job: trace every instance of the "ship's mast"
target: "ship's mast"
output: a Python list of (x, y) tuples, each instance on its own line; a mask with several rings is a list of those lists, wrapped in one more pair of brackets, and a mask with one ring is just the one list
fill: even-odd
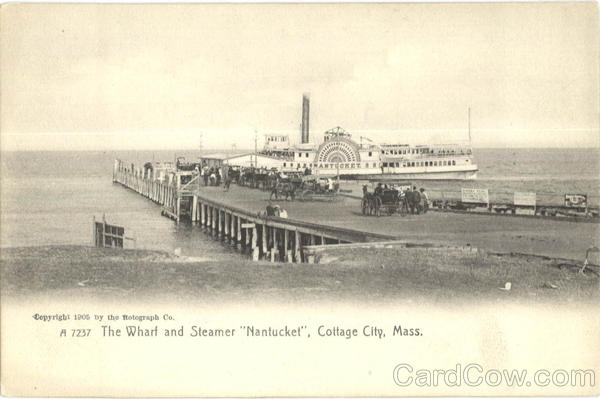
[(469, 142), (469, 146), (471, 146), (471, 109), (469, 106), (468, 111), (468, 130)]
[[(336, 165), (336, 179), (339, 184), (339, 162), (337, 162)], [(340, 146), (339, 135), (337, 139), (338, 152), (340, 152)]]
[(255, 135), (254, 139), (255, 149), (255, 169), (257, 166), (257, 157), (258, 153), (257, 148), (257, 130), (255, 129), (254, 131)]

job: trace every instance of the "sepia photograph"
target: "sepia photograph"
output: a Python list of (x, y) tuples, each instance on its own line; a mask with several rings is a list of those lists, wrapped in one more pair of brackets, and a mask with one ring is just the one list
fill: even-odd
[(600, 49), (597, 2), (480, 3), (408, 3), (2, 4), (0, 11), (0, 148), (1, 152), (0, 327), (1, 391), (6, 396), (184, 397), (331, 396), (563, 396), (600, 394)]

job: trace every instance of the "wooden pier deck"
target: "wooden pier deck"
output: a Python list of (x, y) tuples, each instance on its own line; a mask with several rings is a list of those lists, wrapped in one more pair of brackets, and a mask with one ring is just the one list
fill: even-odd
[(114, 181), (134, 190), (162, 206), (164, 214), (178, 221), (184, 217), (207, 228), (217, 238), (224, 240), (252, 254), (253, 259), (264, 259), (303, 262), (314, 261), (303, 255), (302, 249), (309, 246), (372, 241), (397, 240), (405, 242), (424, 243), (461, 248), (480, 248), (490, 252), (530, 254), (555, 258), (583, 260), (589, 247), (600, 245), (600, 225), (596, 223), (582, 223), (554, 220), (436, 212), (432, 212), (422, 215), (367, 217), (360, 213), (360, 202), (356, 199), (342, 197), (335, 201), (312, 202), (272, 201), (288, 211), (288, 219), (260, 217), (259, 213), (264, 212), (269, 200), (269, 192), (232, 185), (228, 192), (221, 187), (204, 187), (196, 178), (186, 185), (181, 184), (179, 174), (162, 182), (146, 179), (138, 172), (127, 171), (121, 164), (115, 164)]
[[(367, 217), (360, 213), (360, 200), (345, 198), (337, 201), (327, 202), (272, 201), (286, 209), (290, 218), (316, 223), (323, 223), (335, 227), (360, 230), (369, 233), (378, 234), (391, 237), (395, 240), (436, 243), (443, 245), (463, 246), (467, 245), (491, 251), (523, 253), (554, 257), (583, 260), (589, 246), (600, 246), (600, 225), (596, 223), (583, 223), (545, 219), (539, 219), (467, 214), (438, 212), (429, 212), (423, 215)], [(229, 193), (218, 187), (200, 187), (199, 195), (231, 206), (242, 207), (253, 212), (263, 211), (268, 203), (269, 193), (232, 185)]]

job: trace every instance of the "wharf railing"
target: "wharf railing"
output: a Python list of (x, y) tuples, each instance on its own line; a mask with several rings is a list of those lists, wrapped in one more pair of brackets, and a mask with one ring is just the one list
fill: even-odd
[(273, 261), (296, 262), (314, 262), (315, 257), (308, 252), (304, 255), (303, 248), (318, 245), (330, 245), (334, 244), (390, 240), (395, 237), (390, 236), (284, 218), (266, 216), (215, 201), (199, 194), (200, 179), (198, 172), (173, 171), (165, 175), (161, 181), (150, 174), (117, 159), (113, 172), (113, 182), (120, 184), (136, 192), (162, 206), (162, 214), (178, 222), (184, 217), (193, 223), (201, 226), (215, 238), (226, 242), (242, 251), (251, 254), (253, 260), (263, 259)]

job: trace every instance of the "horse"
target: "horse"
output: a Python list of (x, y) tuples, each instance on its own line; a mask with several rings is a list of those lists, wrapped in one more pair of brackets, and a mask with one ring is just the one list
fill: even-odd
[(240, 178), (240, 170), (236, 168), (231, 168), (229, 171), (228, 176), (230, 180), (230, 181), (238, 183)]
[(265, 168), (261, 168), (257, 170), (256, 169), (254, 176), (254, 182), (253, 187), (255, 188), (259, 188), (265, 191), (272, 187), (268, 187), (268, 173)]
[(246, 167), (241, 170), (239, 179), (238, 180), (238, 184), (244, 186), (248, 186), (252, 187), (252, 182), (254, 178), (254, 168), (252, 167)]
[(285, 196), (286, 202), (291, 196), (291, 200), (294, 201), (296, 188), (292, 183), (288, 182), (279, 182), (271, 189), (270, 199), (272, 199), (274, 194), (276, 199), (279, 199), (280, 196)]
[(382, 202), (380, 197), (372, 193), (369, 193), (366, 184), (363, 187), (363, 198), (361, 202), (361, 210), (364, 215), (379, 215), (379, 210)]
[(265, 180), (265, 191), (266, 189), (270, 189), (272, 190), (277, 184), (280, 179), (280, 174), (277, 172), (272, 170), (267, 173)]

